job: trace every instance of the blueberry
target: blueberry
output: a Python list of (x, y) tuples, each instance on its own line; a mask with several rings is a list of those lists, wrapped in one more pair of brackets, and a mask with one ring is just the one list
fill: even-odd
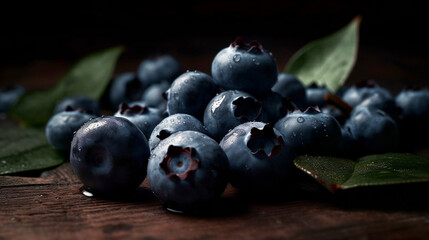
[(363, 155), (384, 153), (396, 150), (399, 142), (399, 133), (396, 122), (387, 114), (383, 111), (379, 109), (367, 107), (363, 107), (355, 111), (343, 128), (348, 128), (355, 141), (357, 150), (359, 155)]
[(338, 157), (342, 157), (347, 158), (354, 159), (358, 156), (356, 150), (357, 152), (356, 145), (356, 141), (349, 127), (346, 127), (341, 129), (341, 136), (338, 142), (337, 148), (336, 152), (333, 152), (333, 156), (334, 155)]
[(139, 128), (143, 133), (148, 140), (153, 130), (158, 123), (163, 119), (162, 114), (159, 110), (155, 108), (151, 108), (146, 106), (133, 103), (129, 104), (123, 103), (119, 105), (119, 110), (113, 115), (116, 117), (121, 117), (125, 118), (129, 120)]
[(253, 121), (260, 121), (264, 118), (261, 101), (259, 101), (251, 95), (245, 92), (236, 90), (228, 90), (217, 95), (210, 101), (205, 110), (204, 118), (203, 122), (208, 131), (210, 136), (219, 141), (225, 136), (227, 132), (242, 123)]
[(427, 136), (429, 135), (429, 90), (425, 89), (410, 89), (406, 88), (397, 95), (395, 99), (397, 106), (402, 110), (398, 121), (401, 134), (401, 146), (405, 150), (412, 151), (425, 146), (429, 143)]
[(66, 152), (70, 150), (71, 141), (72, 141), (74, 133), (85, 123), (96, 116), (94, 115), (79, 111), (63, 111), (53, 115), (49, 120), (45, 128), (45, 132), (48, 142), (57, 149)]
[(150, 186), (155, 195), (162, 201), (168, 209), (172, 209), (178, 211), (198, 211), (201, 209), (206, 209), (218, 200), (225, 189), (229, 179), (229, 166), (227, 157), (218, 143), (206, 135), (195, 131), (182, 131), (173, 134), (158, 145), (153, 151), (150, 157), (148, 165), (148, 178)]
[(10, 109), (25, 92), (26, 91), (24, 87), (17, 85), (15, 86), (9, 87), (4, 89), (0, 89), (0, 113), (5, 112)]
[(397, 105), (402, 109), (401, 114), (404, 118), (413, 117), (421, 117), (425, 118), (429, 117), (429, 90), (425, 89), (419, 89), (415, 90), (411, 89), (404, 89), (396, 96), (395, 101)]
[(313, 107), (317, 107), (321, 108), (326, 107), (327, 103), (325, 99), (325, 94), (330, 94), (331, 92), (325, 87), (327, 86), (318, 86), (317, 84), (313, 83), (306, 88), (306, 98), (308, 106)]
[(178, 113), (179, 114), (174, 114), (169, 116), (165, 118), (157, 125), (156, 125), (151, 134), (149, 140), (149, 145), (151, 152), (159, 143), (159, 142), (165, 139), (174, 133), (181, 131), (191, 130), (200, 132), (206, 134), (208, 134), (206, 129), (200, 121), (191, 115)]
[(164, 81), (170, 82), (170, 83), (182, 73), (182, 70), (179, 62), (174, 58), (170, 55), (166, 54), (155, 57), (146, 59), (141, 62), (138, 68), (138, 77), (142, 83), (146, 86)]
[(132, 123), (128, 120), (124, 118), (109, 116), (96, 118), (86, 123), (76, 132), (71, 145), (70, 160), (72, 168), (87, 190), (92, 193), (110, 197), (132, 192), (140, 185), (146, 176), (146, 171), (149, 154), (149, 150), (147, 140), (141, 131)]
[(369, 97), (374, 93), (378, 93), (388, 98), (392, 98), (390, 92), (386, 89), (380, 86), (373, 80), (368, 80), (364, 81), (360, 81), (355, 84), (346, 90), (344, 92), (342, 97), (344, 101), (351, 105), (352, 106), (356, 106), (364, 100)]
[(288, 99), (283, 97), (279, 94), (275, 92), (270, 92), (270, 93), (260, 96), (258, 96), (258, 101), (259, 99), (262, 104), (263, 110), (266, 116), (265, 116), (264, 120), (267, 122), (274, 124), (281, 118), (285, 116), (288, 112), (289, 111), (293, 111), (297, 109), (298, 108), (293, 102)]
[(116, 111), (121, 103), (124, 102), (128, 103), (139, 100), (141, 99), (145, 85), (140, 82), (135, 73), (130, 72), (126, 72), (119, 75), (114, 78), (111, 83), (109, 90), (109, 98), (112, 108)]
[(281, 96), (290, 100), (300, 108), (305, 108), (308, 106), (306, 96), (306, 89), (302, 83), (295, 75), (284, 73), (280, 73), (279, 72), (277, 81), (273, 87), (272, 86), (272, 91), (277, 93), (281, 95)]
[(164, 92), (167, 91), (170, 86), (170, 83), (166, 81), (163, 81), (159, 83), (155, 83), (147, 87), (144, 91), (141, 100), (146, 103), (147, 106), (157, 108), (163, 110), (167, 109), (166, 108), (166, 101), (163, 96)]
[(57, 104), (54, 109), (53, 114), (55, 114), (59, 113), (63, 111), (72, 111), (76, 110), (90, 114), (98, 116), (100, 115), (100, 106), (98, 101), (88, 96), (84, 95), (77, 95), (73, 96), (67, 97), (63, 99), (58, 103)]
[(260, 122), (247, 122), (237, 126), (224, 137), (220, 143), (220, 145), (228, 157), (231, 171), (230, 183), (235, 187), (244, 191), (257, 192), (268, 192), (280, 189), (293, 167), (294, 154), (293, 150), (284, 139), (281, 133), (272, 127), (272, 125)]
[(332, 154), (337, 147), (338, 141), (341, 135), (341, 127), (336, 119), (332, 116), (328, 114), (320, 112), (317, 108), (309, 108), (303, 112), (299, 110), (290, 113), (276, 123), (275, 128), (279, 130), (292, 147), (297, 154)]
[(201, 120), (202, 120), (205, 108), (208, 103), (217, 93), (217, 86), (213, 82), (211, 77), (203, 72), (195, 71), (189, 71), (184, 73), (174, 80), (170, 87), (165, 94), (167, 101), (167, 110), (168, 115), (179, 113), (185, 113), (193, 116)]
[(262, 45), (255, 41), (247, 43), (241, 38), (237, 38), (230, 46), (221, 50), (215, 57), (212, 62), (212, 74), (214, 82), (220, 87), (226, 90), (240, 90), (255, 94), (269, 92), (277, 80), (278, 71), (276, 62), (272, 55), (263, 49)]
[(378, 93), (380, 92), (375, 92), (372, 94), (355, 106), (351, 114), (352, 114), (360, 109), (360, 108), (365, 107), (379, 109), (383, 111), (388, 114), (395, 120), (397, 120), (401, 111), (401, 109), (396, 105), (395, 100), (394, 98), (389, 95)]

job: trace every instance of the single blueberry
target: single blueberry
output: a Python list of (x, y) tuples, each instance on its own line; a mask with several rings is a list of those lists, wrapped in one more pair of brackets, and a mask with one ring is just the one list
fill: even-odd
[(341, 127), (337, 120), (332, 116), (328, 114), (320, 112), (317, 108), (309, 108), (303, 112), (299, 110), (290, 113), (281, 119), (275, 124), (275, 128), (279, 130), (292, 147), (297, 154), (332, 154), (337, 147), (338, 141), (341, 135)]
[(175, 211), (188, 212), (200, 211), (209, 207), (218, 200), (225, 189), (229, 179), (229, 168), (228, 159), (224, 152), (217, 142), (206, 135), (195, 131), (181, 131), (172, 135), (160, 143), (153, 151), (150, 157), (148, 165), (148, 178), (150, 186), (155, 195), (163, 202), (167, 208)]
[(215, 57), (212, 62), (212, 71), (213, 81), (220, 87), (226, 90), (240, 90), (254, 94), (264, 93), (270, 91), (273, 86), (276, 82), (278, 73), (277, 64), (274, 58), (270, 53), (263, 49), (262, 45), (255, 41), (247, 43), (241, 38), (239, 36), (230, 46), (221, 50)]
[(228, 131), (240, 124), (251, 121), (260, 121), (265, 118), (261, 102), (259, 101), (251, 95), (245, 92), (236, 90), (228, 90), (217, 95), (210, 101), (205, 110), (204, 118), (203, 122), (210, 136), (219, 142), (228, 132)]
[(130, 72), (126, 72), (118, 75), (112, 80), (111, 85), (109, 89), (109, 98), (112, 108), (116, 111), (121, 103), (124, 102), (128, 103), (139, 100), (141, 99), (145, 85), (140, 82), (135, 73)]
[(281, 95), (283, 97), (288, 99), (298, 106), (298, 108), (305, 108), (308, 106), (306, 96), (306, 89), (302, 83), (295, 75), (284, 73), (280, 73), (279, 72), (277, 81), (273, 87), (272, 86), (272, 91), (277, 93)]
[(100, 106), (98, 101), (88, 96), (84, 95), (75, 95), (73, 96), (67, 97), (63, 99), (58, 103), (57, 104), (54, 109), (53, 114), (55, 114), (59, 113), (63, 111), (72, 111), (76, 110), (90, 114), (98, 116), (100, 115)]
[(294, 152), (280, 132), (272, 127), (272, 125), (260, 122), (247, 122), (237, 126), (224, 137), (220, 143), (220, 145), (228, 157), (231, 171), (230, 183), (235, 187), (245, 191), (254, 192), (266, 192), (279, 191), (284, 184), (293, 167)]
[(174, 114), (167, 117), (162, 120), (159, 124), (155, 126), (149, 138), (149, 146), (151, 151), (158, 145), (160, 141), (162, 141), (174, 133), (181, 131), (191, 130), (200, 132), (208, 135), (207, 131), (201, 122), (192, 115), (179, 113), (178, 114)]
[(181, 66), (179, 62), (175, 58), (168, 54), (164, 54), (146, 59), (141, 62), (138, 68), (137, 74), (140, 81), (146, 86), (147, 86), (164, 81), (171, 82), (179, 76), (182, 72)]
[(121, 117), (125, 118), (129, 120), (139, 128), (143, 133), (148, 140), (153, 130), (158, 123), (163, 119), (162, 114), (159, 110), (155, 108), (151, 108), (144, 105), (140, 105), (135, 103), (125, 104), (127, 103), (123, 103), (119, 105), (119, 110), (113, 115), (116, 117)]
[(325, 99), (325, 94), (330, 94), (331, 92), (325, 87), (327, 86), (319, 86), (315, 83), (310, 84), (306, 89), (306, 97), (307, 103), (309, 107), (317, 107), (321, 108), (326, 107), (327, 103)]
[(0, 113), (5, 112), (10, 109), (25, 92), (27, 90), (22, 86), (17, 85), (15, 86), (8, 87), (4, 89), (0, 89)]
[(165, 100), (163, 95), (165, 91), (167, 91), (170, 86), (170, 83), (166, 81), (163, 81), (159, 83), (155, 83), (147, 87), (143, 93), (141, 100), (141, 101), (145, 102), (147, 106), (160, 109), (161, 110), (165, 110), (166, 108), (166, 100)]
[(379, 109), (367, 107), (363, 107), (355, 111), (343, 128), (349, 128), (351, 134), (355, 140), (357, 152), (360, 156), (364, 155), (384, 153), (396, 150), (399, 142), (399, 133), (396, 122), (387, 114), (383, 111)]
[(165, 94), (167, 101), (167, 110), (168, 115), (179, 113), (185, 113), (193, 116), (202, 121), (205, 108), (211, 99), (216, 95), (218, 88), (213, 82), (211, 76), (199, 71), (189, 71), (184, 73), (174, 80), (170, 87)]
[(102, 196), (115, 197), (121, 194), (126, 194), (130, 193), (140, 186), (146, 176), (147, 163), (150, 154), (147, 141), (143, 133), (132, 123), (128, 120), (124, 118), (109, 116), (96, 118), (84, 124), (76, 133), (71, 144), (70, 161), (73, 170), (84, 185), (86, 190), (92, 193)]
[(70, 149), (71, 142), (76, 131), (85, 123), (91, 119), (97, 116), (80, 111), (63, 111), (53, 115), (49, 120), (45, 128), (45, 132), (48, 142), (57, 149), (66, 152), (68, 152)]

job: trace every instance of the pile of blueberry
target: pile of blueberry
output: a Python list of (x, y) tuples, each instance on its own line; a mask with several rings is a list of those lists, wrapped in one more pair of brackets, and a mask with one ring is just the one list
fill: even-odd
[(410, 142), (417, 133), (427, 137), (429, 114), (429, 91), (425, 89), (408, 89), (393, 97), (390, 92), (373, 81), (364, 81), (335, 93), (322, 86), (313, 85), (306, 87), (293, 75), (279, 72), (275, 58), (256, 41), (246, 42), (240, 37), (213, 58), (211, 75), (198, 71), (182, 71), (179, 62), (169, 55), (144, 60), (136, 73), (124, 73), (113, 79), (107, 93), (109, 101), (115, 112), (112, 116), (101, 116), (98, 102), (83, 96), (70, 97), (58, 104), (54, 114), (46, 126), (46, 137), (55, 148), (69, 153), (72, 167), (89, 192), (103, 196), (111, 196), (134, 191), (147, 176), (152, 192), (170, 208), (182, 211), (207, 208), (218, 199), (229, 183), (240, 190), (255, 193), (266, 193), (281, 190), (293, 169), (293, 159), (299, 155), (329, 155), (356, 159), (364, 155), (397, 151)]

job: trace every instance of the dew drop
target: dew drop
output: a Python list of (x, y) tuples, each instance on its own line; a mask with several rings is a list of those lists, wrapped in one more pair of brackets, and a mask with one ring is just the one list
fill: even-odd
[(306, 122), (305, 121), (305, 119), (304, 118), (300, 116), (300, 117), (297, 118), (297, 122), (300, 123)]
[(233, 56), (233, 61), (237, 63), (241, 60), (241, 55), (239, 54), (237, 54)]
[(93, 197), (94, 195), (94, 194), (86, 190), (83, 190), (82, 193), (84, 196), (89, 197)]

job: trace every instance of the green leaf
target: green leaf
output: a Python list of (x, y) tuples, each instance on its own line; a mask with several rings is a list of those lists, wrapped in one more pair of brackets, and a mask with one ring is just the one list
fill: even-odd
[(33, 170), (38, 170), (56, 166), (64, 162), (63, 158), (47, 141), (43, 131), (27, 128), (12, 128), (10, 129), (1, 129), (0, 140), (0, 175)]
[(123, 51), (123, 47), (114, 47), (90, 55), (77, 62), (60, 80), (55, 87), (47, 91), (29, 93), (22, 96), (15, 106), (9, 112), (10, 116), (18, 120), (25, 125), (39, 127), (44, 126), (51, 116), (55, 105), (64, 98), (75, 95), (86, 95), (95, 99), (100, 99), (111, 78), (118, 58)]
[(359, 159), (355, 162), (349, 159), (321, 156), (303, 156), (297, 157), (294, 161), (295, 166), (307, 173), (332, 192), (358, 187), (371, 186), (378, 186), (419, 182), (429, 182), (429, 158), (408, 153), (386, 153), (388, 154), (372, 155), (366, 156)]
[(361, 17), (356, 17), (346, 26), (334, 33), (330, 35), (309, 43), (295, 53), (290, 59), (284, 71), (284, 72), (296, 75), (302, 81), (304, 85), (308, 85), (314, 82), (320, 85), (324, 85), (334, 93), (342, 86), (349, 75), (356, 61), (359, 35), (359, 26), (361, 21)]

